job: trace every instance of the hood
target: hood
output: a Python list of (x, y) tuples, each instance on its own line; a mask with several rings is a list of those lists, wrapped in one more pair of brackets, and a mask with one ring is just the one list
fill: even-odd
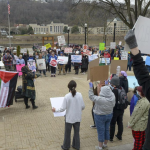
[(28, 66), (23, 66), (25, 67), (22, 67), (21, 71), (22, 69), (22, 73), (26, 73), (31, 71), (29, 70)]
[(122, 76), (120, 76), (119, 79), (127, 81), (126, 80), (128, 79), (126, 77)]
[(113, 97), (113, 93), (109, 86), (105, 86), (101, 88), (100, 96), (102, 96), (106, 98), (108, 98), (109, 101), (112, 101), (113, 100), (112, 95)]

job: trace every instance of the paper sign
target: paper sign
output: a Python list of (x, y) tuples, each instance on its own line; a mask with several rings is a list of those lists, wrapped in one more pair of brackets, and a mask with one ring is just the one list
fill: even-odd
[(64, 53), (72, 53), (72, 48), (68, 48), (70, 47), (64, 49)]
[(92, 54), (94, 55), (89, 56), (91, 55), (88, 56), (89, 62), (90, 62), (98, 58), (98, 55), (96, 54)]
[(93, 53), (91, 51), (87, 50), (83, 50), (83, 51), (85, 55), (89, 55), (89, 56)]
[(29, 60), (28, 59), (27, 64), (30, 70), (32, 70), (32, 72), (36, 72), (36, 67), (35, 60)]
[[(63, 103), (64, 99), (64, 97), (59, 97), (55, 98), (50, 98), (52, 108), (55, 107), (53, 108), (60, 109)], [(63, 112), (56, 112), (52, 113), (54, 114), (54, 117), (60, 117), (65, 116), (66, 112), (66, 110)]]
[(83, 49), (86, 50), (88, 49), (88, 45), (83, 44)]
[(23, 49), (21, 49), (20, 53), (22, 53), (22, 54), (28, 51), (27, 50), (26, 48)]
[(116, 49), (116, 42), (110, 42), (110, 49)]
[(147, 56), (142, 56), (144, 62), (145, 61), (146, 61)]
[(99, 43), (99, 50), (105, 50), (105, 43)]
[(121, 60), (128, 60), (128, 53), (125, 51), (121, 51)]
[(37, 62), (38, 70), (45, 70), (46, 68), (45, 59), (37, 59), (36, 62)]
[(98, 58), (94, 60), (89, 63), (88, 67), (87, 80), (91, 79), (90, 78), (90, 68), (97, 66), (99, 66), (99, 58)]
[(59, 46), (63, 46), (66, 45), (65, 39), (64, 35), (60, 35), (62, 36), (57, 36), (58, 40)]
[(0, 60), (0, 65), (1, 67), (4, 66), (3, 62), (1, 61)]
[(51, 60), (50, 65), (50, 66), (57, 67), (57, 60)]
[(114, 57), (114, 60), (119, 60), (119, 58), (118, 57)]
[(110, 73), (112, 74), (116, 74), (117, 66), (120, 66), (122, 72), (123, 71), (127, 71), (127, 64), (128, 60), (121, 60), (115, 61), (117, 60), (112, 60), (111, 62), (111, 66)]
[(106, 64), (110, 63), (110, 58), (102, 58), (101, 61), (101, 63), (105, 63), (103, 64), (108, 63)]
[(92, 82), (97, 81), (103, 81), (108, 80), (109, 70), (109, 66), (96, 66), (91, 68), (90, 69), (90, 79)]
[(20, 65), (16, 65), (16, 69), (19, 74), (17, 75), (21, 76), (22, 74), (22, 70), (21, 70), (23, 66), (24, 68), (25, 64), (18, 64)]
[(139, 86), (137, 79), (136, 80), (135, 76), (128, 76), (127, 79), (128, 79), (129, 87), (134, 89), (136, 86)]
[(42, 51), (46, 51), (46, 46), (42, 46)]
[(119, 41), (119, 45), (121, 46), (122, 45), (122, 41)]
[(68, 57), (62, 56), (58, 56), (57, 62), (59, 63), (57, 64), (67, 64), (68, 62)]
[(71, 55), (71, 62), (77, 63), (81, 63), (82, 57), (81, 55)]

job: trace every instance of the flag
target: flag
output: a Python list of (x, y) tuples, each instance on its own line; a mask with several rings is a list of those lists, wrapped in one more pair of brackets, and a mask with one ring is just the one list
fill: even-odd
[(13, 104), (13, 100), (15, 92), (17, 82), (18, 74), (17, 72), (16, 72), (0, 71), (0, 108), (1, 108), (12, 105)]
[(51, 48), (51, 44), (49, 43), (43, 46), (47, 47), (45, 48), (47, 49)]
[(8, 13), (10, 16), (10, 5), (8, 1)]

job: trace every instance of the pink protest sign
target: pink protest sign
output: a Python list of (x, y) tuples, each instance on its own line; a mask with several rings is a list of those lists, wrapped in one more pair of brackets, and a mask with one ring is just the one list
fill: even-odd
[(72, 48), (68, 47), (69, 48), (65, 48), (64, 53), (72, 53)]
[(16, 69), (19, 74), (20, 77), (22, 74), (21, 68), (26, 65), (24, 64), (18, 64), (20, 65), (16, 65)]

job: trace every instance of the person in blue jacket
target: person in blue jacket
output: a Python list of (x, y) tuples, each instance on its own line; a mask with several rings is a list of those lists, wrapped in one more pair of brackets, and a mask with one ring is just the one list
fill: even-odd
[(57, 57), (54, 52), (52, 52), (50, 57), (49, 58), (49, 63), (51, 67), (51, 77), (56, 77), (56, 72), (57, 62), (56, 64), (51, 62), (54, 60), (57, 60)]
[(150, 56), (149, 54), (146, 58), (145, 64), (150, 74)]

